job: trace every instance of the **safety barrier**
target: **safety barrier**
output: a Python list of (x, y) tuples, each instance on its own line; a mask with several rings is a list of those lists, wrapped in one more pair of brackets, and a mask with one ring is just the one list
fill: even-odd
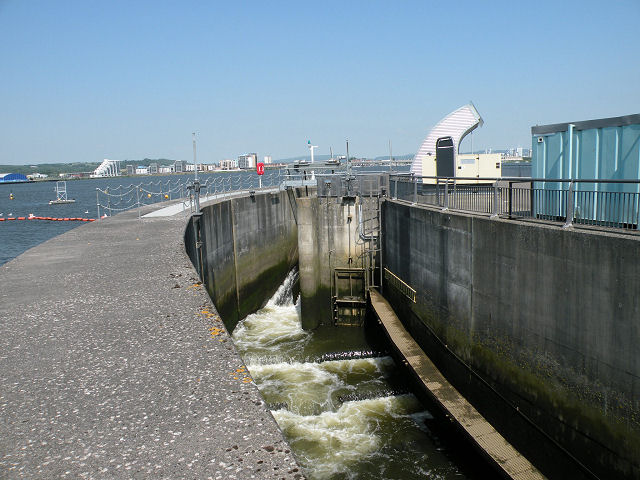
[(640, 223), (640, 180), (624, 180), (513, 178), (418, 177), (411, 175), (390, 175), (390, 193), (392, 198), (435, 207), (513, 219), (533, 219), (544, 222), (563, 223), (566, 228), (575, 225), (585, 225), (614, 228), (638, 232)]
[[(172, 181), (172, 180), (117, 186), (119, 187), (96, 188), (96, 200), (99, 218), (101, 210), (109, 216), (127, 210), (165, 201), (181, 199), (185, 210), (191, 210), (196, 201), (194, 197), (193, 179)], [(283, 186), (283, 174), (281, 170), (275, 170), (259, 177), (254, 171), (244, 171), (204, 175), (200, 175), (199, 190), (199, 198), (245, 190), (254, 190), (267, 187)]]

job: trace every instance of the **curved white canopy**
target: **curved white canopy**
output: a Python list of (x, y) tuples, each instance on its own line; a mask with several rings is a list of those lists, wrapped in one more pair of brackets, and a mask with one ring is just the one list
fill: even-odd
[(115, 176), (119, 175), (119, 160), (114, 160), (104, 159), (102, 163), (94, 170), (93, 176), (98, 177)]
[(478, 127), (483, 125), (483, 120), (473, 104), (469, 103), (452, 112), (442, 119), (429, 133), (414, 157), (411, 168), (411, 172), (417, 175), (422, 175), (422, 164), (424, 159), (430, 155), (435, 157), (436, 151), (436, 140), (441, 137), (452, 136), (454, 147), (454, 155), (457, 154), (459, 145), (466, 135)]

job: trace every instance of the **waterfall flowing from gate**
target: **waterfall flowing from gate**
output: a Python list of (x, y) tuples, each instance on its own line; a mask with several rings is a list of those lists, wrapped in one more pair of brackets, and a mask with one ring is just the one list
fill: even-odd
[[(393, 359), (371, 349), (359, 328), (333, 328), (311, 332), (305, 331), (300, 327), (299, 307), (290, 293), (298, 275), (295, 271), (290, 273), (284, 283), (264, 308), (240, 322), (232, 337), (261, 393), (287, 438), (307, 477), (311, 480), (340, 479), (376, 479), (461, 478), (461, 472), (441, 450), (438, 440), (427, 426), (432, 418), (415, 396), (393, 381), (400, 376)], [(361, 358), (369, 351), (372, 357)]]

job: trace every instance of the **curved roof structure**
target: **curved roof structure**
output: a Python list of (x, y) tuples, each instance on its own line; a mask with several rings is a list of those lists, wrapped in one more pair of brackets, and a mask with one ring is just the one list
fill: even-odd
[(0, 181), (1, 183), (16, 182), (25, 182), (29, 181), (27, 177), (25, 175), (18, 173), (0, 173)]
[(102, 177), (115, 176), (119, 175), (119, 160), (114, 160), (104, 159), (102, 163), (94, 170), (92, 177)]
[(457, 154), (459, 145), (466, 135), (478, 127), (483, 125), (483, 120), (471, 101), (469, 104), (463, 106), (452, 112), (442, 119), (429, 133), (414, 157), (411, 168), (411, 172), (417, 175), (422, 175), (422, 162), (424, 158), (430, 155), (435, 157), (436, 151), (436, 140), (441, 137), (452, 136), (454, 147), (454, 155)]

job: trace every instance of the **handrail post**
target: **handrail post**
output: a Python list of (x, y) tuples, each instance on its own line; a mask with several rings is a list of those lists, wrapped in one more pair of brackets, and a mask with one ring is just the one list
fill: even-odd
[(496, 218), (499, 216), (498, 213), (499, 192), (498, 188), (498, 181), (497, 179), (494, 183), (493, 190), (493, 208), (492, 210), (493, 212), (490, 218)]
[(442, 210), (443, 211), (444, 211), (448, 210), (449, 202), (449, 198), (448, 189), (449, 179), (447, 178), (445, 178), (445, 182), (444, 199), (444, 206)]
[(96, 198), (97, 206), (98, 220), (100, 220), (100, 211), (99, 194), (99, 190), (100, 189), (96, 188)]
[(508, 209), (509, 219), (512, 219), (512, 212), (513, 190), (512, 188), (513, 182), (510, 181), (509, 184), (508, 204)]
[(137, 198), (137, 203), (138, 217), (139, 221), (141, 217), (140, 212), (140, 197), (139, 193), (141, 188), (141, 185), (140, 185), (136, 188)]
[(574, 215), (574, 201), (573, 197), (574, 183), (572, 179), (569, 184), (567, 195), (566, 218), (566, 220), (563, 228), (568, 228), (572, 226), (573, 219)]
[(397, 200), (398, 188), (398, 177), (395, 177), (394, 182), (395, 182), (394, 189), (394, 193), (393, 200)]
[(418, 182), (417, 177), (414, 177), (414, 190), (413, 199), (414, 199), (413, 203), (414, 205), (417, 204), (417, 188)]

